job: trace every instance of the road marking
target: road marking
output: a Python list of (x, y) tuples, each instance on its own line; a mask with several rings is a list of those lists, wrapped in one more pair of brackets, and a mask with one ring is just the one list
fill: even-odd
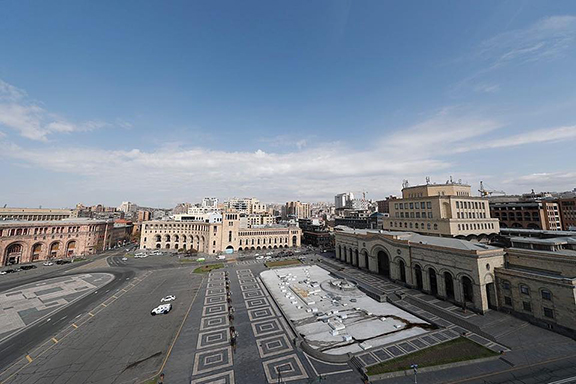
[(30, 356), (31, 355), (26, 355), (26, 359), (27, 359), (30, 364), (33, 360)]
[(73, 323), (72, 325), (74, 328), (78, 328), (78, 325), (77, 325)]
[(569, 383), (575, 381), (576, 381), (576, 376), (568, 378), (567, 378), (560, 380), (548, 383), (549, 384), (564, 384)]
[(52, 341), (55, 343), (58, 343), (58, 340), (56, 338), (52, 337)]
[(93, 315), (90, 311), (88, 314), (92, 317), (94, 317), (94, 313)]

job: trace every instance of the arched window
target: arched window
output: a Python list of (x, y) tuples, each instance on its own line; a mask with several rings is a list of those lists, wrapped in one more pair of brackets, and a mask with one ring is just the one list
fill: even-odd
[(436, 224), (434, 224), (433, 228), (435, 229), (433, 230), (438, 230), (438, 225)]

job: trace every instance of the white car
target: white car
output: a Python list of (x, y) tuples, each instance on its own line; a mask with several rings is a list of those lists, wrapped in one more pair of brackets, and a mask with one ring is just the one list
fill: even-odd
[(51, 266), (54, 264), (51, 262), (46, 262), (42, 264), (45, 266)]
[(273, 252), (267, 252), (266, 255), (269, 256), (273, 255)]
[(216, 259), (220, 260), (224, 260), (227, 258), (223, 255), (220, 255), (216, 257), (218, 258)]
[(174, 300), (177, 298), (173, 295), (169, 295), (161, 299), (161, 302), (169, 302)]
[(123, 257), (122, 260), (122, 261), (126, 261), (129, 259), (127, 257)]
[(256, 260), (260, 260), (264, 259), (264, 256), (262, 256), (258, 255), (256, 258)]
[(155, 251), (151, 254), (156, 255), (162, 255), (162, 252), (160, 251)]
[(270, 260), (273, 258), (271, 256), (267, 256), (263, 258), (266, 260)]
[(0, 271), (0, 275), (4, 275), (8, 273), (4, 271)]
[(163, 304), (155, 308), (151, 311), (151, 315), (154, 316), (160, 314), (165, 314), (169, 313), (172, 308), (172, 305), (170, 304)]
[(257, 257), (261, 255), (258, 253), (255, 254), (256, 258)]

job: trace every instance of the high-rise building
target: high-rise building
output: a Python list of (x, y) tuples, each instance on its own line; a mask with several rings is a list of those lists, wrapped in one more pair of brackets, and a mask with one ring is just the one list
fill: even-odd
[(151, 218), (151, 213), (148, 211), (143, 210), (139, 210), (138, 213), (137, 220), (138, 222), (149, 221)]
[(305, 219), (310, 217), (310, 205), (307, 203), (303, 203), (299, 201), (293, 201), (285, 203), (285, 218)]
[(341, 209), (350, 207), (351, 201), (354, 200), (354, 195), (351, 191), (347, 193), (341, 193), (336, 195), (335, 198), (335, 208), (337, 209)]
[(266, 204), (262, 203), (256, 198), (232, 198), (225, 202), (225, 208), (228, 210), (234, 210), (238, 212), (242, 212), (250, 214), (259, 213), (267, 213), (267, 208)]
[[(128, 201), (126, 202), (122, 202), (122, 203), (118, 208), (119, 211), (126, 213), (135, 211), (137, 208), (138, 207), (134, 204)], [(104, 211), (104, 207), (103, 206), (101, 210), (98, 208), (92, 210), (98, 212), (102, 212)]]
[(201, 202), (202, 207), (208, 208), (212, 208), (216, 209), (218, 206), (218, 198), (212, 197), (206, 197), (202, 199), (202, 204)]
[(402, 190), (402, 199), (395, 200), (389, 204), (390, 215), (383, 220), (384, 229), (394, 231), (408, 231), (431, 235), (450, 237), (473, 238), (483, 240), (499, 232), (499, 223), (497, 218), (491, 218), (488, 200), (484, 198), (471, 196), (471, 189), (469, 185), (453, 182), (448, 182), (444, 184), (429, 184), (410, 187), (406, 186)]

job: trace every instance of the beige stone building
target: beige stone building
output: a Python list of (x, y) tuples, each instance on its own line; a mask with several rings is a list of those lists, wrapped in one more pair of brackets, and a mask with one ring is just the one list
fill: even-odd
[(274, 226), (259, 228), (248, 228), (242, 225), (241, 213), (229, 212), (223, 214), (222, 222), (213, 223), (176, 221), (149, 221), (142, 224), (141, 240), (140, 247), (147, 249), (194, 249), (200, 252), (211, 254), (227, 251), (240, 251), (250, 249), (256, 250), (282, 248), (300, 246), (301, 242), (301, 229), (292, 226), (286, 227)]
[(10, 221), (0, 222), (0, 254), (2, 258), (2, 265), (16, 264), (44, 260), (48, 259), (90, 255), (103, 250), (109, 247), (113, 225), (112, 221), (80, 219), (75, 220), (44, 221)]
[(13, 220), (36, 221), (44, 221), (68, 219), (74, 217), (74, 210), (68, 209), (54, 209), (32, 208), (0, 208), (0, 220)]
[(345, 230), (335, 232), (336, 250), (336, 258), (352, 265), (384, 276), (396, 281), (447, 300), (462, 304), (466, 302), (467, 307), (484, 314), (489, 308), (497, 308), (497, 297), (495, 289), (494, 269), (504, 265), (504, 253), (503, 249), (459, 239), (426, 236), (409, 232), (397, 232), (370, 230)]
[(506, 267), (500, 267), (496, 269), (499, 307), (502, 311), (508, 312), (541, 326), (576, 338), (576, 236), (572, 237), (543, 238), (523, 237), (514, 237), (510, 239), (511, 247), (506, 249)]
[(470, 240), (486, 242), (500, 231), (498, 219), (491, 218), (489, 204), (485, 198), (471, 196), (470, 186), (458, 183), (448, 183), (446, 184), (429, 184), (403, 188), (401, 199), (394, 200), (389, 203), (390, 216), (383, 220), (384, 229), (392, 231), (410, 231), (428, 235), (448, 237), (453, 237)]
[(538, 201), (508, 201), (506, 202), (491, 203), (490, 206), (492, 216), (500, 220), (500, 226), (503, 228), (519, 228), (541, 230), (551, 230), (558, 231), (562, 230), (562, 226), (561, 215), (558, 203), (554, 202)]

